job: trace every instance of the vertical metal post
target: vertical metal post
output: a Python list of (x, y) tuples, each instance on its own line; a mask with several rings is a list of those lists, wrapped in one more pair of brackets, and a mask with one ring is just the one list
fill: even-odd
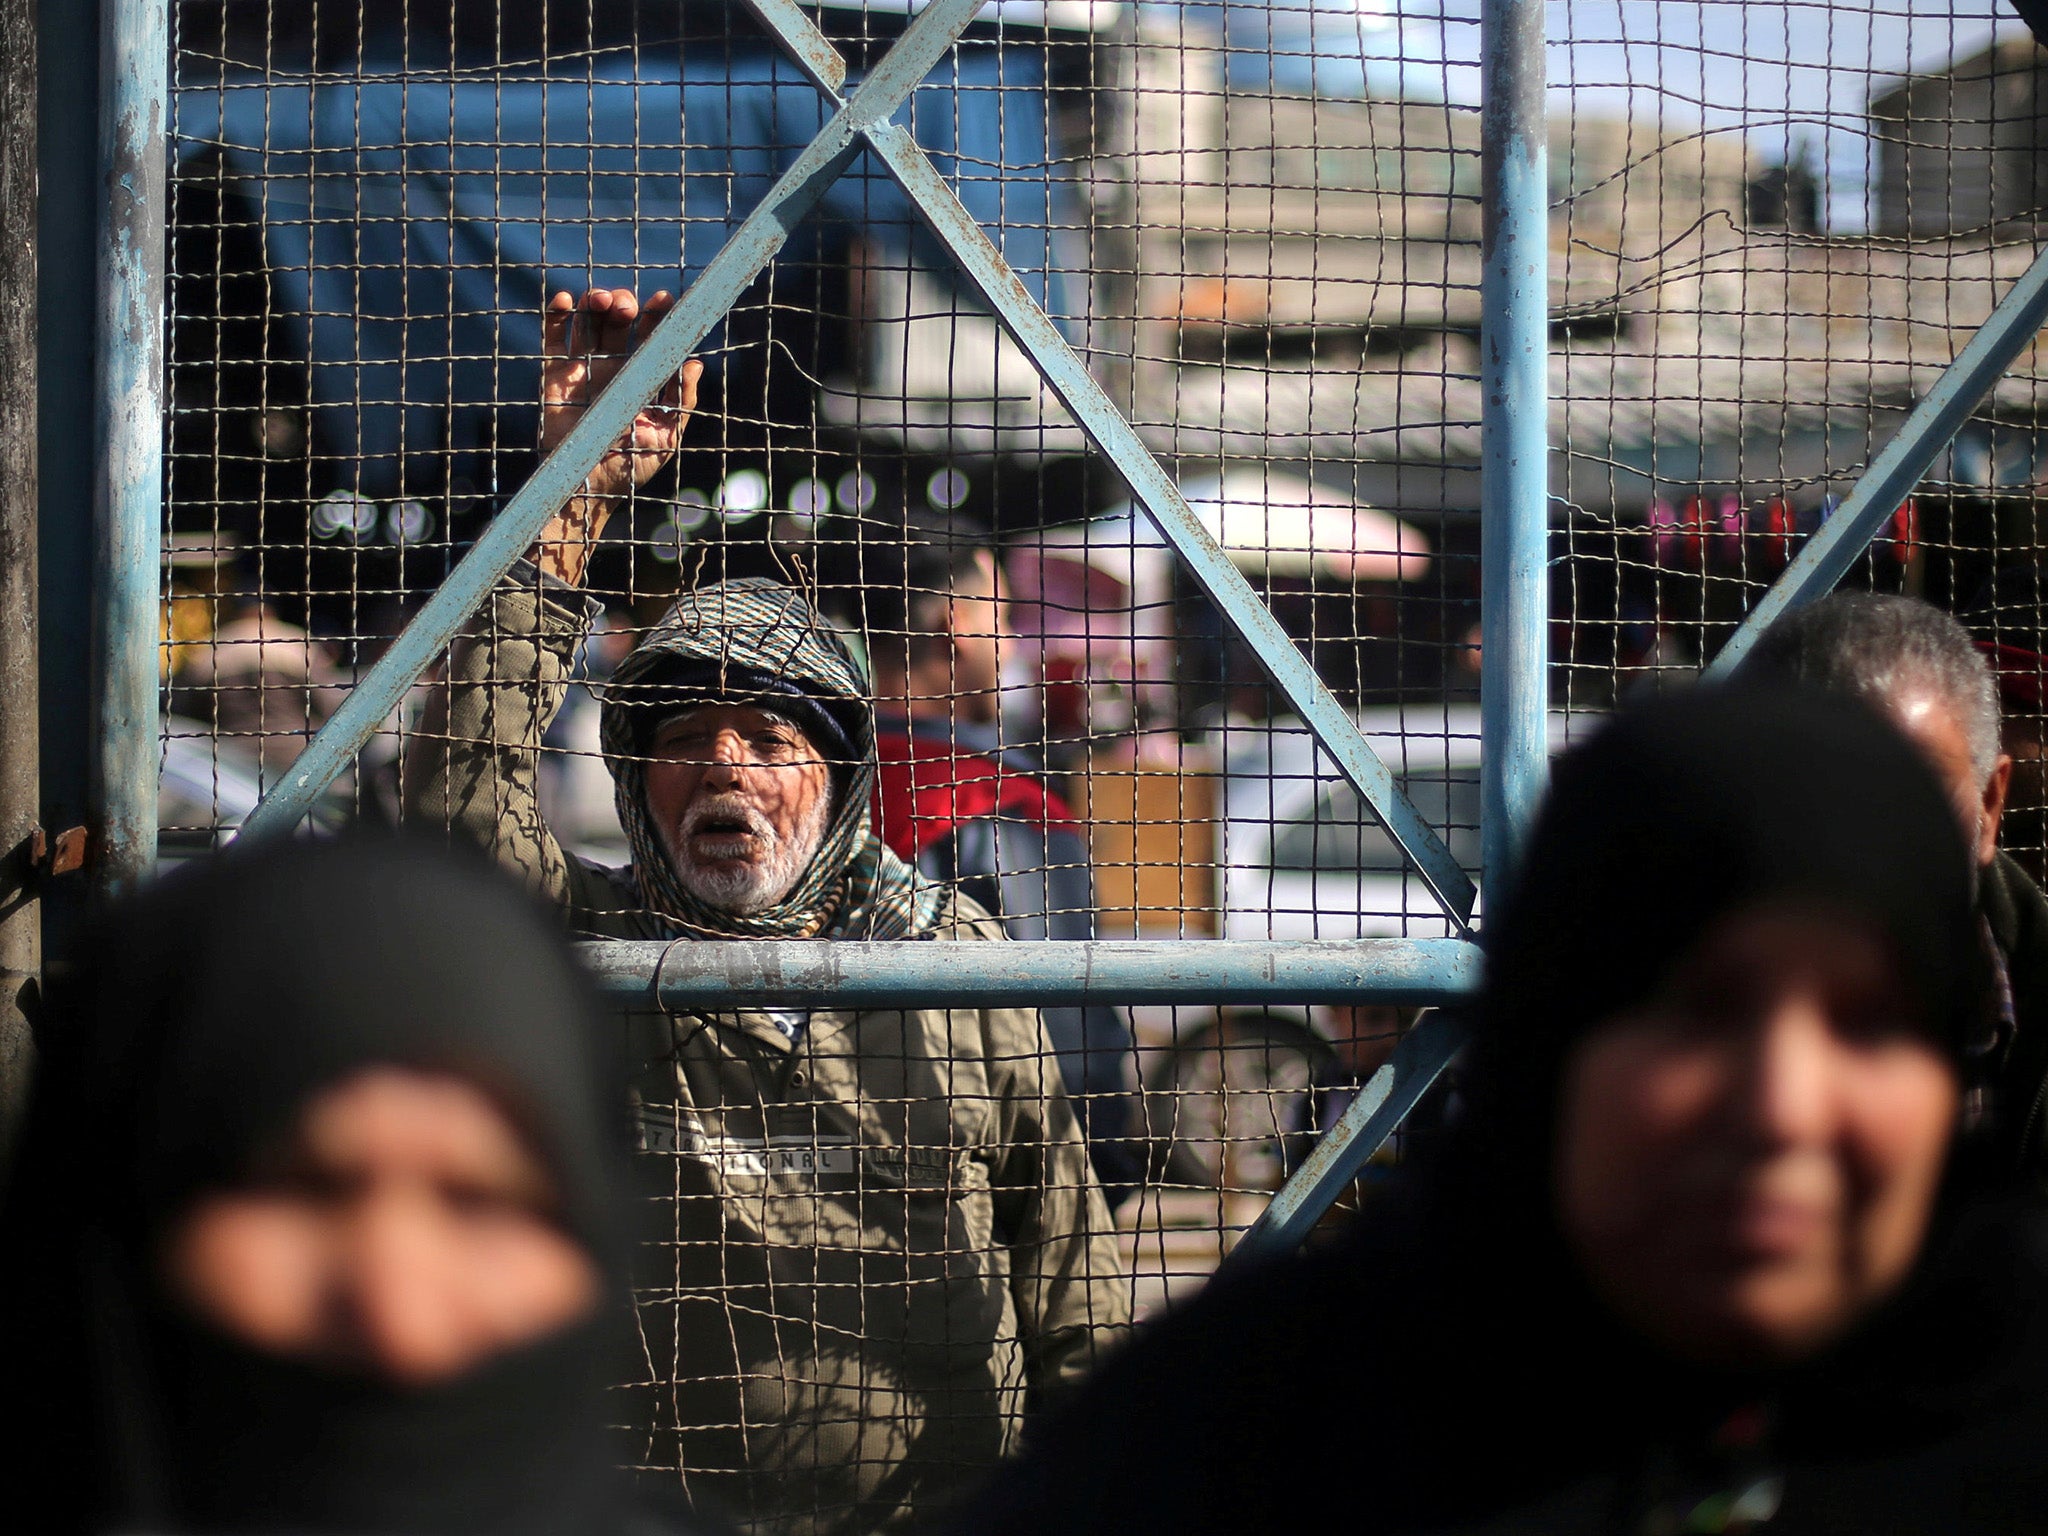
[(0, 376), (14, 382), (0, 394), (0, 1161), (4, 1161), (19, 1128), (35, 1052), (28, 1010), (40, 977), (42, 938), (38, 884), (39, 772), (37, 404), (34, 391), (21, 385), (35, 376), (37, 360), (37, 33), (34, 0), (0, 0)]
[(1482, 855), (1485, 880), (1498, 897), (1512, 870), (1541, 794), (1546, 774), (1547, 558), (1549, 477), (1547, 436), (1548, 236), (1544, 0), (1484, 0), (1481, 8), (1483, 219), (1482, 326)]
[[(91, 637), (94, 375), (96, 307), (88, 293), (97, 247), (97, 117), (100, 19), (98, 6), (69, 0), (37, 0), (37, 310), (38, 316), (36, 381), (39, 526), (38, 550), (41, 820), (50, 837), (85, 828), (88, 817), (92, 724)], [(47, 883), (41, 900), (46, 976), (77, 926), (84, 881), (69, 879)]]
[(102, 0), (99, 170), (102, 204), (97, 272), (98, 343), (95, 360), (97, 451), (95, 458), (93, 652), (94, 751), (91, 807), (96, 837), (94, 876), (101, 891), (119, 889), (147, 875), (154, 862), (159, 768), (158, 683), (160, 624), (166, 192), (166, 109), (169, 61), (168, 0)]
[[(1548, 244), (1543, 0), (1482, 0), (1483, 269), (1482, 274), (1482, 860), (1484, 888), (1505, 887), (1541, 796), (1547, 768)], [(1233, 1250), (1230, 1263), (1240, 1264), (1297, 1247), (1464, 1043), (1464, 1025), (1454, 1017), (1438, 1017), (1417, 1027)]]

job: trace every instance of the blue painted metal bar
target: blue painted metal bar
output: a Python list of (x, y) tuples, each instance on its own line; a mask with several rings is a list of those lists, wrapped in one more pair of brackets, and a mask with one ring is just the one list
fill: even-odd
[(1282, 1255), (1299, 1246), (1344, 1189), (1348, 1187), (1468, 1041), (1471, 1026), (1458, 1017), (1435, 1013), (1421, 1021), (1398, 1045), (1392, 1059), (1369, 1079), (1310, 1155), (1233, 1248), (1225, 1261), (1225, 1268)]
[(1861, 555), (2002, 374), (2048, 323), (2048, 246), (2044, 248), (1865, 471), (1845, 503), (1808, 541), (1703, 672), (1708, 680), (1723, 678), (1738, 667), (1760, 634), (1781, 614), (1829, 593)]
[(804, 150), (679, 300), (674, 310), (635, 351), (565, 439), (517, 492), (377, 664), (355, 687), (274, 788), (244, 822), (237, 842), (258, 842), (291, 830), (452, 638), (507, 569), (526, 552), (549, 517), (580, 488), (603, 454), (727, 312), (863, 147), (858, 131), (895, 113), (974, 17), (984, 0), (935, 0), (914, 19), (853, 95)]
[(154, 866), (160, 745), (158, 696), (163, 496), (164, 352), (167, 151), (165, 133), (169, 61), (168, 0), (102, 0), (98, 183), (102, 190), (97, 281), (93, 479), (94, 578), (92, 628), (93, 747), (89, 809), (96, 836), (92, 869), (96, 885), (112, 892), (145, 877)]
[(846, 63), (836, 48), (795, 0), (745, 0), (748, 8), (768, 31), (779, 39), (816, 86), (829, 97), (837, 98), (844, 87), (846, 79)]
[(1471, 996), (1477, 985), (1481, 961), (1475, 943), (1453, 939), (1297, 942), (1053, 941), (975, 945), (971, 965), (934, 965), (933, 952), (957, 962), (961, 952), (953, 945), (823, 941), (597, 941), (580, 946), (584, 961), (611, 1002), (727, 1010), (739, 1003), (834, 1007), (1040, 1007), (1097, 1003), (1242, 1003), (1332, 1000), (1422, 1004)]
[[(984, 299), (1089, 437), (1129, 484), (1134, 495), (1205, 591), (1248, 644), (1277, 686), (1411, 859), (1438, 900), (1461, 923), (1469, 919), (1475, 896), (1473, 882), (1395, 783), (1393, 776), (1257, 594), (1200, 523), (1174, 483), (961, 204), (906, 129), (894, 122), (868, 128), (865, 139), (948, 249), (959, 269)], [(1536, 716), (1540, 752), (1542, 714)]]
[(1482, 323), (1481, 737), (1483, 877), (1491, 889), (1505, 886), (1540, 800), (1547, 775), (1547, 680), (1549, 467), (1547, 374), (1549, 245), (1543, 0), (1485, 0), (1481, 7), (1483, 216)]

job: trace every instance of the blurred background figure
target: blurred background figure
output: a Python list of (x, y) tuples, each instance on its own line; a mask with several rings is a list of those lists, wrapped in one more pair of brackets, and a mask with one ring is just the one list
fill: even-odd
[(253, 766), (266, 784), (275, 781), (340, 702), (348, 683), (331, 647), (281, 616), (263, 595), (247, 555), (228, 534), (174, 537), (166, 551), (167, 581), (162, 659), (172, 713), (192, 723), (185, 729), (226, 739), (230, 755)]
[[(968, 517), (907, 509), (901, 527), (872, 520), (840, 529), (820, 547), (821, 599), (856, 631), (869, 656), (875, 697), (878, 773), (874, 799), (877, 832), (892, 850), (932, 880), (964, 892), (997, 917), (1013, 940), (1093, 940), (1097, 902), (1087, 829), (1030, 756), (1004, 745), (1001, 726), (1005, 649), (1015, 643), (992, 533)], [(1092, 1163), (1114, 1210), (1141, 1181), (1144, 1163), (1132, 1032), (1120, 1009), (1095, 1005), (1039, 1010), (1086, 1134)]]
[(1776, 680), (1858, 698), (1891, 720), (1922, 751), (1943, 782), (1971, 848), (1980, 926), (1995, 973), (1998, 1004), (1987, 1035), (1972, 1048), (1983, 1057), (1982, 1090), (1969, 1116), (1973, 1129), (1990, 1136), (2001, 1149), (2000, 1166), (2038, 1178), (2048, 1173), (2048, 1129), (2042, 1109), (2048, 1092), (2048, 897), (1999, 843), (2015, 761), (2002, 747), (2000, 692), (1993, 661), (1954, 617), (1918, 599), (1892, 594), (1839, 592), (1782, 616), (1764, 633), (1745, 664), (1745, 675), (1760, 681)]
[(36, 1410), (0, 1451), (15, 1515), (33, 1531), (602, 1533), (666, 1529), (632, 1506), (605, 1427), (604, 1385), (619, 1378), (628, 1342), (621, 1202), (626, 1092), (596, 1014), (556, 929), (495, 873), (395, 845), (303, 845), (237, 856), (169, 880), (112, 918), (90, 955), (82, 1016), (53, 1039), (6, 1213), (6, 1252), (37, 1255), (33, 1274), (11, 1265), (1, 1317), (16, 1404)]
[(2044, 625), (2048, 592), (2048, 567), (2032, 563), (1999, 567), (1985, 579), (1959, 613), (1994, 672), (1999, 690), (2002, 747), (2013, 763), (2000, 839), (2006, 850), (2038, 885), (2048, 880), (2048, 625)]
[(2048, 1305), (2038, 1221), (1955, 1178), (1956, 1130), (1990, 987), (1954, 805), (1917, 750), (1856, 703), (1754, 689), (1699, 691), (1637, 709), (1561, 760), (1518, 887), (1489, 924), (1489, 973), (1465, 1109), (1442, 1149), (1332, 1246), (1221, 1282), (1135, 1344), (957, 1528), (973, 1532), (1546, 1531), (1601, 1533), (2018, 1530), (2047, 1523)]

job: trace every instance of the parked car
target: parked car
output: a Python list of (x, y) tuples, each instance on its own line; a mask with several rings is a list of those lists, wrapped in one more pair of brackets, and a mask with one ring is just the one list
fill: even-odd
[[(1234, 730), (1225, 757), (1221, 848), (1217, 859), (1222, 938), (1234, 939), (1444, 938), (1459, 931), (1393, 839), (1307, 728), (1292, 720)], [(1361, 730), (1425, 820), (1443, 837), (1454, 859), (1477, 879), (1480, 867), (1480, 710), (1476, 704), (1456, 704), (1368, 710), (1357, 717)], [(1592, 731), (1599, 716), (1552, 714), (1548, 733), (1552, 752)]]
[[(263, 788), (253, 754), (232, 739), (216, 738), (199, 722), (173, 715), (165, 718), (158, 802), (158, 863), (200, 856), (226, 845), (262, 797)], [(350, 818), (350, 806), (343, 792), (330, 788), (301, 826), (317, 836), (337, 833)]]

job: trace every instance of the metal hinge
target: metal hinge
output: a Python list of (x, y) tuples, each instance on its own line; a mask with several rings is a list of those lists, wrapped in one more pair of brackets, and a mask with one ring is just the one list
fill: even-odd
[(85, 866), (88, 846), (88, 833), (84, 826), (75, 826), (57, 834), (53, 838), (39, 825), (32, 832), (27, 840), (29, 873), (57, 877), (77, 872)]

